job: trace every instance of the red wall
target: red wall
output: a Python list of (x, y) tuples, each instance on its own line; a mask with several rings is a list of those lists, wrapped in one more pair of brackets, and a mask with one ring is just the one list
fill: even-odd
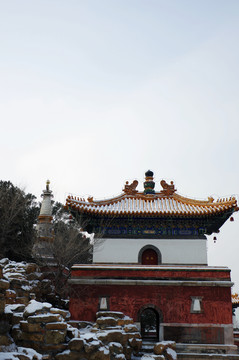
[[(160, 286), (146, 285), (142, 286), (126, 285), (72, 285), (72, 292), (70, 302), (70, 310), (73, 319), (78, 320), (95, 321), (95, 315), (98, 310), (99, 296), (109, 296), (110, 302), (110, 310), (115, 311), (121, 311), (132, 318), (137, 322), (139, 312), (142, 307), (150, 304), (155, 306), (161, 310), (163, 317), (163, 322), (167, 323), (214, 324), (232, 324), (231, 288), (227, 287), (210, 287), (206, 286), (202, 287), (194, 286)], [(202, 302), (203, 313), (195, 314), (190, 313), (191, 303), (191, 296), (198, 296), (203, 297)]]
[(204, 280), (230, 280), (230, 270), (210, 270), (210, 268), (205, 270), (199, 269), (195, 270), (185, 269), (186, 270), (180, 269), (168, 270), (160, 268), (156, 269), (144, 268), (140, 269), (135, 267), (130, 268), (130, 267), (124, 269), (115, 267), (106, 266), (105, 268), (95, 267), (79, 267), (80, 268), (72, 269), (71, 274), (71, 278), (79, 278), (86, 277), (99, 278), (103, 277), (112, 278), (149, 278), (172, 279), (189, 279)]

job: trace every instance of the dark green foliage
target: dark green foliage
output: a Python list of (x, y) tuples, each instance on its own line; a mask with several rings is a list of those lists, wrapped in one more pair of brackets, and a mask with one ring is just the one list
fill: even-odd
[(31, 257), (31, 247), (36, 235), (35, 230), (35, 226), (39, 212), (39, 205), (36, 201), (36, 197), (30, 193), (26, 194), (23, 190), (15, 186), (9, 181), (0, 181), (0, 256), (9, 258), (16, 261), (25, 260), (29, 260)]

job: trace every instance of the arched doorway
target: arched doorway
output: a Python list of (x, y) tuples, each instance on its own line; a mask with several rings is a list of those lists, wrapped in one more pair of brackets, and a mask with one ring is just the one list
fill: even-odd
[(161, 253), (158, 248), (150, 244), (141, 248), (138, 255), (138, 260), (139, 264), (146, 265), (157, 265), (161, 264), (162, 260), (162, 256)]
[(141, 335), (143, 340), (154, 341), (158, 341), (159, 339), (159, 315), (157, 311), (155, 309), (151, 308), (147, 308), (142, 311), (140, 315), (141, 331)]
[(155, 250), (151, 248), (147, 248), (149, 249), (144, 250), (142, 254), (142, 265), (158, 265), (158, 256)]

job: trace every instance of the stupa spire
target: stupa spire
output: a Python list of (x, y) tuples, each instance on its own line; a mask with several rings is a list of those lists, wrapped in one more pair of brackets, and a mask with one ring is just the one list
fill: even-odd
[(37, 224), (38, 238), (39, 240), (50, 241), (54, 240), (53, 239), (52, 224), (52, 196), (53, 198), (52, 192), (50, 189), (50, 182), (48, 179), (46, 182), (46, 189), (44, 189), (41, 195), (42, 199), (43, 198), (41, 206), (40, 213), (38, 217), (38, 226)]

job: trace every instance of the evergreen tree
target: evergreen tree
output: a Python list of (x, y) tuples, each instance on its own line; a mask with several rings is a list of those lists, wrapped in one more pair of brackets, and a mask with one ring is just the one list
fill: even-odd
[(35, 228), (39, 211), (39, 205), (36, 201), (36, 197), (30, 193), (26, 194), (23, 190), (15, 186), (9, 181), (0, 181), (0, 257), (9, 257), (10, 259), (18, 261), (23, 260), (29, 260), (31, 257), (31, 248), (36, 235)]

